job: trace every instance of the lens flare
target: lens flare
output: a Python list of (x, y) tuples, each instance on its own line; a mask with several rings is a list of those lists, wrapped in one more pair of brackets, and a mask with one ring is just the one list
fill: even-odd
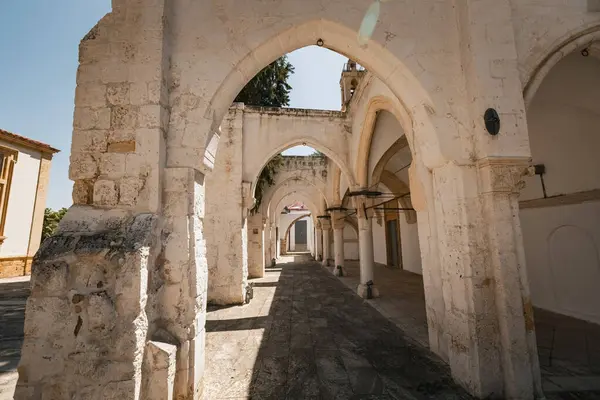
[(358, 40), (360, 45), (363, 46), (367, 44), (371, 37), (374, 31), (379, 17), (381, 5), (380, 4), (380, 0), (376, 0), (375, 2), (370, 5), (361, 24), (358, 34)]

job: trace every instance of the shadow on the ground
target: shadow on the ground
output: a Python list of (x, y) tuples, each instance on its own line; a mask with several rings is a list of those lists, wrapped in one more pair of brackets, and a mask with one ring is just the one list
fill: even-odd
[(17, 282), (4, 282), (0, 284), (0, 400), (12, 399), (17, 376), (15, 372), (19, 362), (24, 333), (24, 318), (26, 301), (29, 294), (29, 288), (30, 284), (28, 280)]
[[(304, 256), (296, 256), (293, 263), (276, 265), (281, 271), (271, 306), (266, 316), (226, 320), (207, 321), (207, 332), (219, 332), (263, 328), (264, 332), (258, 355), (254, 364), (248, 396), (252, 399), (465, 399), (472, 398), (452, 381), (447, 366), (438, 360), (427, 350), (409, 343), (400, 330), (367, 304), (317, 263)], [(256, 291), (267, 287), (254, 284)]]

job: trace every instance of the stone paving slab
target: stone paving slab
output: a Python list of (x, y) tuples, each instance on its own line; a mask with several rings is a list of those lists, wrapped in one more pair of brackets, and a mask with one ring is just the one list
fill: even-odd
[(0, 279), (0, 400), (11, 400), (18, 377), (16, 370), (20, 357), (20, 352), (23, 339), (23, 330), (25, 307), (26, 301), (29, 294), (29, 277), (21, 277), (17, 278)]
[[(301, 262), (282, 263), (267, 272), (266, 277), (255, 281), (254, 298), (249, 305), (209, 310), (207, 328), (207, 369), (205, 379), (205, 399), (243, 398), (263, 399), (471, 399), (469, 395), (452, 381), (447, 367), (427, 350), (408, 341), (400, 330), (317, 264), (305, 259)], [(229, 335), (236, 333), (236, 340)]]
[[(538, 350), (544, 391), (548, 393), (563, 392), (559, 395), (552, 393), (553, 398), (599, 399), (600, 388), (600, 326), (595, 324), (536, 308), (534, 312)], [(395, 268), (385, 266), (376, 263), (374, 280), (382, 297), (367, 302), (392, 322), (413, 341), (428, 348), (428, 337), (422, 276)], [(346, 276), (337, 278), (354, 292), (359, 282), (359, 263), (354, 261), (346, 261)]]
[[(427, 351), (407, 340), (404, 332), (384, 318), (366, 302), (360, 299), (317, 263), (305, 261), (301, 263), (279, 265), (268, 270), (265, 278), (255, 281), (255, 298), (249, 305), (212, 310), (208, 313), (207, 330), (207, 368), (205, 394), (207, 399), (415, 399), (460, 399), (469, 397), (451, 382), (446, 366)], [(22, 341), (25, 304), (29, 291), (29, 278), (0, 279), (0, 400), (11, 400), (17, 378), (16, 367), (18, 363)], [(586, 370), (573, 370), (572, 363), (562, 360), (560, 351), (553, 353), (550, 361), (543, 358), (540, 350), (541, 367), (550, 377), (543, 382), (547, 400), (600, 400), (599, 378)], [(574, 319), (568, 325), (576, 340), (582, 330), (593, 339), (586, 341), (586, 356), (595, 367), (599, 348), (595, 328)], [(535, 316), (555, 326), (557, 316), (539, 315)], [(551, 335), (546, 338), (537, 337), (542, 348), (551, 342)]]

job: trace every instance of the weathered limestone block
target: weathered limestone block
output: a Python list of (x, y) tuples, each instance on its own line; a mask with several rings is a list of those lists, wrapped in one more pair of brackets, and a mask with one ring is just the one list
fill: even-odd
[(175, 399), (197, 399), (201, 394), (204, 369), (204, 335), (207, 283), (206, 247), (203, 228), (204, 216), (205, 190), (204, 175), (190, 168), (165, 168), (164, 202), (164, 220), (162, 235), (163, 250), (159, 257), (160, 262), (155, 272), (149, 292), (152, 301), (149, 307), (149, 317), (153, 339), (156, 330), (166, 331), (169, 340), (158, 339), (177, 345), (176, 368), (174, 387)]
[[(495, 398), (532, 399), (541, 394), (537, 357), (523, 257), (517, 246), (521, 242), (517, 198), (520, 179), (526, 169), (522, 159), (485, 159), (474, 165), (449, 164), (433, 171), (436, 205), (436, 216), (442, 272), (442, 286), (446, 311), (444, 328), (448, 342), (449, 363), (454, 377), (477, 396), (491, 396)], [(502, 371), (502, 379), (498, 379), (498, 371)]]
[(207, 242), (208, 284), (208, 302), (215, 304), (240, 304), (244, 302), (247, 283), (248, 269), (247, 246), (247, 229), (245, 212), (243, 208), (242, 187), (242, 137), (241, 120), (243, 114), (239, 107), (233, 106), (221, 125), (221, 135), (218, 147), (218, 155), (212, 172), (206, 179), (206, 197), (207, 217), (205, 221), (205, 235)]
[(69, 210), (57, 234), (44, 242), (35, 257), (32, 272), (32, 291), (26, 307), (25, 336), (19, 368), (19, 379), (15, 399), (37, 399), (50, 398), (58, 400), (75, 398), (98, 399), (115, 398), (138, 399), (141, 386), (142, 360), (148, 325), (145, 311), (148, 270), (154, 267), (154, 256), (150, 250), (158, 237), (157, 217), (151, 214), (135, 214), (101, 210), (83, 206), (74, 206)]
[(145, 359), (144, 400), (158, 400), (173, 399), (176, 363), (177, 346), (170, 344), (153, 341), (149, 341), (146, 347)]
[(115, 206), (118, 202), (118, 192), (114, 181), (110, 180), (97, 180), (94, 185), (94, 191), (93, 193), (94, 203), (103, 206)]

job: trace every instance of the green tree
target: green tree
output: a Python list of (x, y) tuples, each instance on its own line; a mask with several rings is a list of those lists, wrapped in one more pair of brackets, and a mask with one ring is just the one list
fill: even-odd
[[(259, 72), (242, 90), (236, 97), (235, 102), (242, 102), (248, 105), (254, 106), (271, 107), (283, 107), (289, 105), (289, 94), (292, 89), (288, 82), (290, 75), (294, 73), (294, 68), (285, 55), (272, 63)], [(263, 169), (257, 181), (255, 196), (256, 201), (251, 213), (253, 214), (257, 212), (261, 204), (264, 192), (268, 187), (273, 185), (278, 168), (283, 164), (283, 156), (280, 154), (270, 160)]]
[(55, 211), (50, 208), (46, 208), (44, 213), (44, 217), (42, 233), (42, 241), (46, 239), (54, 234), (57, 228), (59, 223), (66, 213), (68, 209), (62, 208), (59, 210)]
[(251, 210), (251, 214), (255, 214), (258, 210), (262, 202), (263, 196), (266, 189), (271, 186), (275, 183), (275, 177), (279, 168), (283, 163), (283, 156), (280, 154), (278, 154), (269, 161), (262, 170), (260, 175), (258, 179), (255, 191), (255, 205)]
[(234, 102), (242, 102), (248, 105), (254, 106), (275, 107), (289, 106), (289, 94), (292, 89), (288, 82), (290, 75), (294, 73), (294, 68), (287, 58), (287, 56), (283, 56), (267, 66), (256, 75), (242, 90), (235, 99)]

